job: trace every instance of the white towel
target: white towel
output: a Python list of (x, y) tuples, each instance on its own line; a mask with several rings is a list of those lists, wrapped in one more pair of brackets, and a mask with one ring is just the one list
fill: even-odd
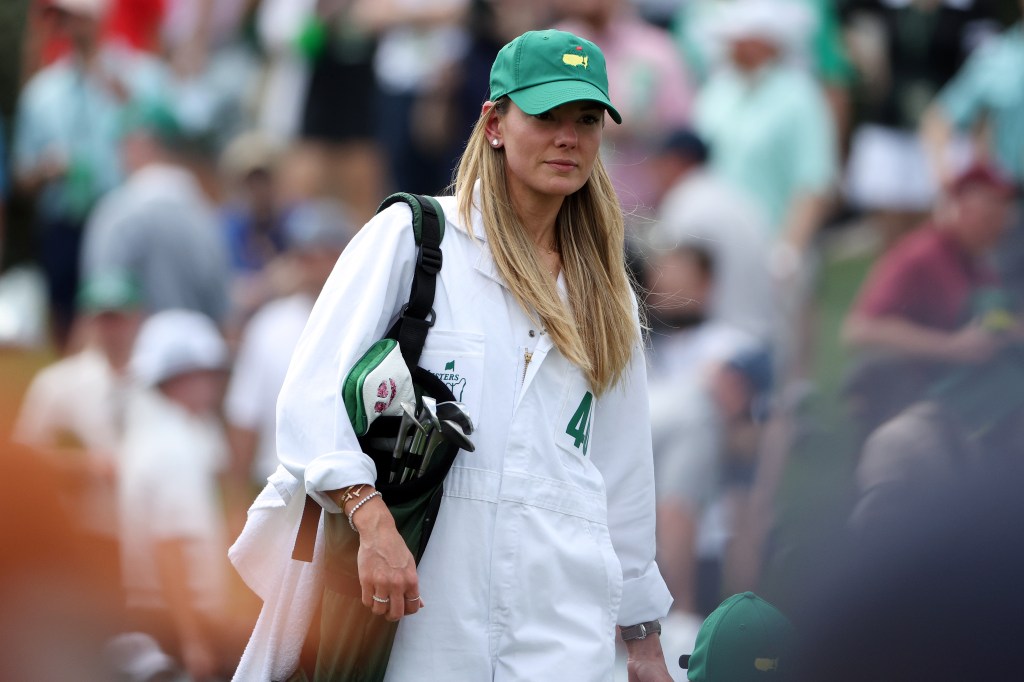
[(305, 502), (303, 483), (279, 466), (250, 508), (244, 529), (228, 552), (229, 558), (243, 580), (264, 602), (258, 620), (233, 678), (236, 682), (268, 682), (285, 679), (295, 672), (310, 623), (323, 590), (323, 522), (321, 516), (312, 563), (293, 560), (291, 556)]

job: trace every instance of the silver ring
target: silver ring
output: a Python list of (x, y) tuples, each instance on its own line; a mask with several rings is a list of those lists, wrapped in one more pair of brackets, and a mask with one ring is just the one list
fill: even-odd
[(410, 598), (405, 598), (406, 601), (412, 602), (416, 602), (421, 600), (421, 597), (417, 595), (417, 596)]
[(373, 602), (374, 601), (378, 603), (385, 604), (386, 604), (390, 602), (390, 598), (388, 598), (380, 597), (376, 595), (372, 595)]

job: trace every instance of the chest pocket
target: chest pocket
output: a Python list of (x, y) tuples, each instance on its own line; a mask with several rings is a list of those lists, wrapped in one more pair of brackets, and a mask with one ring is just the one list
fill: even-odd
[(432, 373), (448, 386), (456, 400), (465, 404), (468, 413), (475, 425), (479, 425), (483, 379), (485, 335), (473, 332), (455, 331), (431, 329), (418, 365)]

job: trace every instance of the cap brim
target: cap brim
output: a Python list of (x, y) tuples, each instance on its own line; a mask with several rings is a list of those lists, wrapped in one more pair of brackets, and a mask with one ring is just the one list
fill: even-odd
[(573, 79), (569, 80), (550, 82), (522, 89), (508, 94), (514, 103), (524, 112), (530, 115), (536, 115), (570, 102), (581, 101), (594, 101), (606, 108), (613, 121), (620, 125), (622, 121), (621, 116), (611, 103), (606, 95), (597, 87), (586, 82)]

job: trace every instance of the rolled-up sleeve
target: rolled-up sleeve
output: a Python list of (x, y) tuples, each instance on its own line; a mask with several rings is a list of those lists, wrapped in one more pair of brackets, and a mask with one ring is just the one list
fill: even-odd
[(341, 384), (348, 371), (369, 347), (383, 336), (409, 295), (416, 254), (409, 208), (404, 204), (396, 204), (375, 217), (353, 239), (339, 259), (314, 307), (294, 353), (277, 405), (277, 443), (279, 460), (292, 475), (304, 482), (306, 492), (330, 512), (338, 513), (338, 506), (324, 493), (351, 485), (373, 483), (377, 477), (373, 460), (361, 451), (342, 399)]
[(621, 625), (630, 625), (666, 616), (672, 599), (655, 560), (655, 496), (653, 460), (645, 361), (639, 342), (630, 362), (617, 385), (601, 397), (596, 406), (592, 447), (593, 462), (603, 474), (607, 489), (609, 530), (613, 546), (620, 561), (623, 577), (623, 590), (618, 620)]

